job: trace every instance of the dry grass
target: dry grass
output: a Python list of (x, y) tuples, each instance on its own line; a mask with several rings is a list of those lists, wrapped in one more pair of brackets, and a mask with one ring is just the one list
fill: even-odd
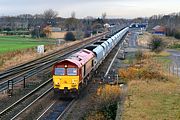
[(180, 79), (177, 78), (172, 75), (170, 75), (166, 69), (165, 70), (163, 65), (164, 65), (168, 59), (169, 54), (165, 52), (158, 54), (157, 54), (149, 52), (143, 55), (141, 60), (135, 60), (134, 64), (133, 64), (127, 69), (122, 69), (120, 70), (120, 74), (128, 83), (128, 95), (125, 104), (125, 110), (123, 114), (123, 119), (126, 120), (179, 120), (180, 118)]
[(147, 32), (144, 32), (143, 35), (140, 35), (137, 40), (138, 45), (144, 47), (148, 47), (149, 44), (152, 38), (152, 34)]
[(170, 56), (170, 53), (165, 51), (163, 51), (159, 53), (150, 52), (146, 53), (150, 55), (153, 57), (166, 57)]
[(62, 45), (49, 45), (45, 46), (46, 52), (44, 54), (40, 54), (36, 52), (36, 48), (31, 48), (24, 50), (19, 50), (11, 52), (10, 52), (3, 54), (0, 55), (0, 71), (2, 71), (11, 67), (24, 63), (29, 61), (40, 57), (44, 55), (46, 55), (52, 52), (57, 50), (62, 49), (72, 44), (73, 43), (66, 43)]
[(180, 40), (177, 39), (173, 37), (161, 36), (163, 40), (167, 43), (168, 43), (169, 46), (175, 44), (180, 44)]
[(136, 81), (132, 80), (129, 84), (129, 88), (128, 92), (129, 96), (125, 103), (125, 110), (123, 115), (123, 119), (126, 120), (179, 120), (180, 118), (180, 82), (179, 80), (175, 80), (166, 82), (158, 81), (152, 81), (148, 83), (144, 81)]
[(70, 42), (66, 42), (65, 44), (57, 45), (49, 45), (45, 46), (46, 51), (45, 52), (44, 54), (39, 54), (37, 53), (35, 48), (31, 48), (23, 50), (19, 50), (11, 52), (9, 52), (5, 54), (0, 54), (0, 71), (2, 71), (6, 69), (10, 68), (29, 61), (40, 57), (54, 52), (55, 51), (66, 48), (68, 46), (69, 46), (73, 45), (82, 41), (83, 40), (76, 40), (78, 41)]
[(22, 54), (16, 55), (16, 56), (8, 60), (5, 60), (5, 61), (0, 70), (2, 70), (10, 68), (10, 67), (15, 66), (23, 62), (26, 62), (33, 59), (34, 57), (35, 59), (38, 55), (34, 53), (29, 53), (31, 54), (24, 54), (26, 55)]
[(168, 66), (166, 64), (162, 64), (162, 61), (165, 62), (165, 59), (168, 64), (171, 61), (167, 61), (167, 57), (169, 54), (165, 52), (158, 54), (156, 54), (151, 52), (147, 52), (143, 54), (141, 58), (134, 59), (132, 63), (129, 68), (123, 68), (119, 70), (119, 74), (123, 80), (124, 79), (127, 82), (135, 79), (137, 80), (141, 79), (142, 80), (147, 80), (145, 81), (153, 80), (153, 79), (165, 81), (168, 80), (168, 75), (167, 70), (164, 69)]
[(107, 120), (107, 119), (103, 113), (101, 112), (96, 111), (92, 111), (85, 119), (86, 120)]
[(113, 86), (109, 85), (104, 85), (106, 86), (103, 86), (99, 88), (98, 88), (97, 92), (98, 98), (101, 102), (103, 99), (104, 102), (108, 101), (109, 103), (109, 101), (118, 99), (118, 98), (120, 94), (120, 87), (117, 85)]
[(166, 43), (168, 48), (170, 48), (174, 49), (174, 46), (178, 44), (179, 46), (180, 44), (180, 40), (177, 39), (173, 37), (161, 36), (157, 36), (159, 37)]
[(4, 54), (0, 54), (0, 62), (1, 60), (0, 64), (1, 68), (0, 66), (0, 71), (1, 71), (8, 68), (16, 65), (22, 63), (20, 62), (25, 62), (34, 58), (38, 56), (38, 54), (35, 54), (34, 49), (32, 48), (28, 48), (30, 49), (22, 50), (21, 51), (19, 50), (15, 51)]
[[(139, 36), (137, 40), (138, 45), (144, 47), (148, 47), (149, 44), (153, 37), (153, 36), (157, 36), (155, 35), (150, 34), (152, 33), (144, 32), (144, 34)], [(160, 38), (166, 43), (168, 48), (174, 48), (174, 46), (178, 44), (179, 46), (180, 44), (180, 40), (177, 39), (173, 37), (163, 36), (158, 36), (158, 38)]]

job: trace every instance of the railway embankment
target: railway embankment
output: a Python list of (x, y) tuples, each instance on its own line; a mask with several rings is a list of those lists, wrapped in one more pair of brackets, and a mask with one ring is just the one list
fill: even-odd
[(128, 91), (126, 97), (123, 114), (122, 115), (122, 119), (127, 120), (137, 120), (141, 119), (146, 120), (152, 119), (165, 120), (163, 119), (172, 120), (176, 120), (180, 119), (180, 101), (179, 103), (180, 95), (180, 81), (178, 77), (171, 72), (171, 67), (170, 65), (172, 61), (171, 61), (169, 57), (171, 55), (164, 52), (157, 54), (150, 52), (143, 53), (141, 52), (137, 52), (135, 57), (125, 61), (129, 64), (129, 67), (124, 69), (120, 69), (119, 73), (123, 80), (127, 83), (128, 87)]
[(1, 53), (0, 54), (0, 72), (4, 72), (3, 71), (11, 68), (15, 66), (22, 65), (20, 64), (26, 63), (28, 62), (42, 57), (45, 56), (52, 54), (57, 51), (62, 50), (70, 46), (72, 46), (76, 44), (81, 43), (83, 41), (87, 41), (88, 39), (95, 38), (97, 36), (103, 34), (102, 33), (95, 35), (91, 37), (82, 39), (81, 40), (77, 40), (72, 42), (66, 42), (68, 41), (64, 42), (64, 41), (60, 43), (62, 44), (58, 44), (52, 43), (54, 44), (45, 45), (45, 52), (42, 54), (37, 53), (37, 48), (35, 47), (30, 48), (26, 49), (14, 50), (9, 52), (3, 53), (5, 54)]

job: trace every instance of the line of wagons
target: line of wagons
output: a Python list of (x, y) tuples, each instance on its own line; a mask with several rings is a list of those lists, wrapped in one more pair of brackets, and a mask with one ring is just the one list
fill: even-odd
[(82, 86), (87, 85), (87, 81), (88, 81), (92, 72), (96, 70), (101, 63), (115, 46), (122, 38), (128, 31), (130, 29), (127, 27), (124, 28), (118, 31), (113, 35), (100, 40), (96, 42), (73, 54), (66, 59), (58, 62), (53, 66), (53, 72), (52, 70), (53, 76), (53, 82), (54, 92), (56, 96), (61, 97), (68, 96), (73, 97), (77, 97)]

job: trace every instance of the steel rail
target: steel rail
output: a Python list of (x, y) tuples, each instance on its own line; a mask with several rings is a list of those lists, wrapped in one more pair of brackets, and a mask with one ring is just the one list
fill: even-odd
[(52, 78), (48, 80), (42, 84), (32, 91), (17, 101), (5, 109), (1, 112), (0, 111), (0, 116), (2, 116), (8, 112), (9, 111), (20, 103), (25, 100), (36, 92), (47, 84), (52, 81)]
[(71, 107), (75, 102), (77, 100), (73, 99), (65, 109), (58, 117), (56, 120), (58, 120), (62, 118), (64, 116), (62, 115), (66, 115), (65, 114)]
[(26, 110), (36, 102), (39, 100), (53, 89), (53, 87), (51, 87), (46, 91), (42, 94), (42, 95), (37, 98), (26, 107), (17, 114), (12, 118), (10, 119), (13, 120), (15, 119)]

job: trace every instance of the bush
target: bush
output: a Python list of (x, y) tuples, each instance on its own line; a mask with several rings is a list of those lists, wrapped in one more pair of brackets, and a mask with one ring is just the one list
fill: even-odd
[(75, 35), (76, 40), (78, 40), (83, 39), (84, 35), (84, 32), (80, 31), (76, 31), (74, 35)]
[(180, 39), (180, 30), (175, 30), (174, 36), (176, 39)]
[(127, 82), (133, 80), (151, 80), (166, 81), (167, 79), (166, 73), (164, 71), (164, 67), (163, 69), (164, 65), (159, 61), (159, 62), (153, 58), (151, 57), (156, 57), (152, 54), (151, 56), (151, 54), (147, 55), (149, 54), (144, 54), (142, 58), (140, 63), (136, 63), (127, 68), (123, 68), (119, 70), (119, 74), (124, 81), (125, 82)]
[(36, 32), (37, 31), (33, 30), (31, 32), (32, 39), (33, 38), (37, 37)]
[(135, 56), (138, 61), (142, 59), (143, 57), (143, 52), (140, 50), (138, 50), (135, 54)]
[(117, 104), (120, 100), (121, 88), (117, 85), (112, 86), (110, 85), (104, 85), (99, 87), (96, 94), (91, 95), (92, 102), (90, 106), (91, 106), (90, 111), (85, 115), (84, 119), (87, 120), (111, 120), (115, 119), (116, 115), (117, 108)]
[(180, 29), (176, 28), (166, 28), (166, 35), (169, 36), (173, 36), (177, 39), (180, 39)]
[(171, 28), (166, 28), (166, 35), (169, 36), (174, 36), (175, 29)]
[(3, 32), (4, 31), (11, 31), (11, 28), (4, 28)]
[(93, 35), (98, 33), (97, 32), (95, 29), (93, 32), (92, 30), (92, 33)]
[(91, 36), (91, 32), (87, 31), (84, 33), (84, 38), (90, 37)]
[(40, 37), (43, 38), (47, 37), (46, 36), (46, 34), (44, 33), (40, 33)]
[(68, 41), (75, 41), (76, 39), (75, 40), (75, 35), (71, 32), (67, 32), (65, 36), (65, 40)]
[(163, 38), (161, 38), (157, 36), (153, 36), (152, 40), (150, 42), (150, 47), (151, 51), (158, 53), (164, 50), (166, 44), (165, 43), (162, 39)]

